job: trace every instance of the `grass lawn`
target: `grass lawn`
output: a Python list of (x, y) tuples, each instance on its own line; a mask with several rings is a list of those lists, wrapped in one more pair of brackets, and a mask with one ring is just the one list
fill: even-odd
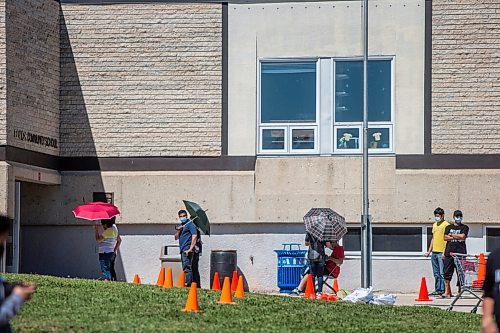
[(39, 288), (33, 300), (26, 304), (19, 316), (11, 322), (15, 332), (217, 332), (426, 332), (480, 332), (480, 316), (476, 314), (448, 312), (428, 307), (388, 307), (369, 305), (355, 305), (338, 302), (314, 301), (297, 298), (247, 293), (245, 299), (237, 301), (237, 305), (220, 305), (213, 302), (219, 298), (218, 293), (205, 290), (199, 291), (199, 303), (204, 313), (181, 313), (188, 293), (188, 288), (165, 290), (154, 286), (119, 283), (108, 283), (89, 280), (70, 279), (30, 275), (7, 275), (8, 281), (29, 281), (38, 283)]

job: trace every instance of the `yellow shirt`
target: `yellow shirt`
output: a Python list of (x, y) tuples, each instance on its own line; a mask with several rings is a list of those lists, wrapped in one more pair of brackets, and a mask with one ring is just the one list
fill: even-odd
[(444, 239), (444, 236), (445, 228), (450, 224), (446, 221), (442, 221), (444, 222), (436, 222), (434, 223), (432, 228), (433, 238), (433, 245), (432, 252), (445, 252), (446, 242)]

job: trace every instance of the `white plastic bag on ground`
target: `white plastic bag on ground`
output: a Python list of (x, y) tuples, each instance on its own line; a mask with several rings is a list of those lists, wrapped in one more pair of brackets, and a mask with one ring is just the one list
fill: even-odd
[(377, 297), (376, 297), (370, 301), (370, 304), (381, 305), (394, 305), (396, 301), (396, 296), (392, 294), (384, 294)]
[(367, 303), (374, 299), (373, 292), (373, 288), (371, 287), (369, 288), (359, 288), (355, 290), (355, 291), (343, 298), (343, 301), (355, 303)]

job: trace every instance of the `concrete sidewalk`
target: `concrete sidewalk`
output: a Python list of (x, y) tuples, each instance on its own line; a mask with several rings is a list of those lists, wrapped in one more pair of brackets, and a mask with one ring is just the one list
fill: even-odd
[[(430, 297), (431, 301), (423, 302), (419, 302), (414, 300), (419, 296), (416, 294), (408, 294), (392, 293), (393, 294), (396, 295), (396, 306), (426, 306), (438, 308), (445, 311), (452, 302), (454, 298), (445, 299), (438, 297)], [(473, 309), (478, 300), (468, 295), (466, 295), (456, 302), (453, 307), (452, 311), (461, 312), (469, 312)], [(392, 294), (390, 292), (377, 291), (373, 293), (377, 296), (384, 294)], [(270, 294), (283, 296), (288, 297), (292, 297), (287, 294), (279, 293), (270, 293)], [(482, 314), (482, 301), (477, 310), (477, 314)]]
[[(418, 302), (414, 300), (419, 296), (416, 294), (396, 294), (397, 298), (396, 301), (396, 305), (401, 306), (428, 306), (433, 307), (440, 308), (444, 310), (453, 302), (453, 298), (449, 299), (445, 299), (438, 297), (430, 297), (432, 301), (426, 302)], [(469, 295), (465, 295), (461, 299), (456, 302), (453, 308), (453, 311), (470, 312), (474, 307), (477, 302), (477, 299), (473, 298)], [(478, 308), (477, 311), (478, 314), (482, 314), (482, 301), (481, 304)], [(374, 293), (377, 295), (378, 293)]]

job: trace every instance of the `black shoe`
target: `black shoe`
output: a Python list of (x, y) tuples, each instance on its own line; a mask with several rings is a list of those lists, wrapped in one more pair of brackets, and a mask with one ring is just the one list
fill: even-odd
[(429, 296), (439, 296), (443, 295), (444, 292), (441, 292), (435, 291), (431, 293), (430, 292)]

